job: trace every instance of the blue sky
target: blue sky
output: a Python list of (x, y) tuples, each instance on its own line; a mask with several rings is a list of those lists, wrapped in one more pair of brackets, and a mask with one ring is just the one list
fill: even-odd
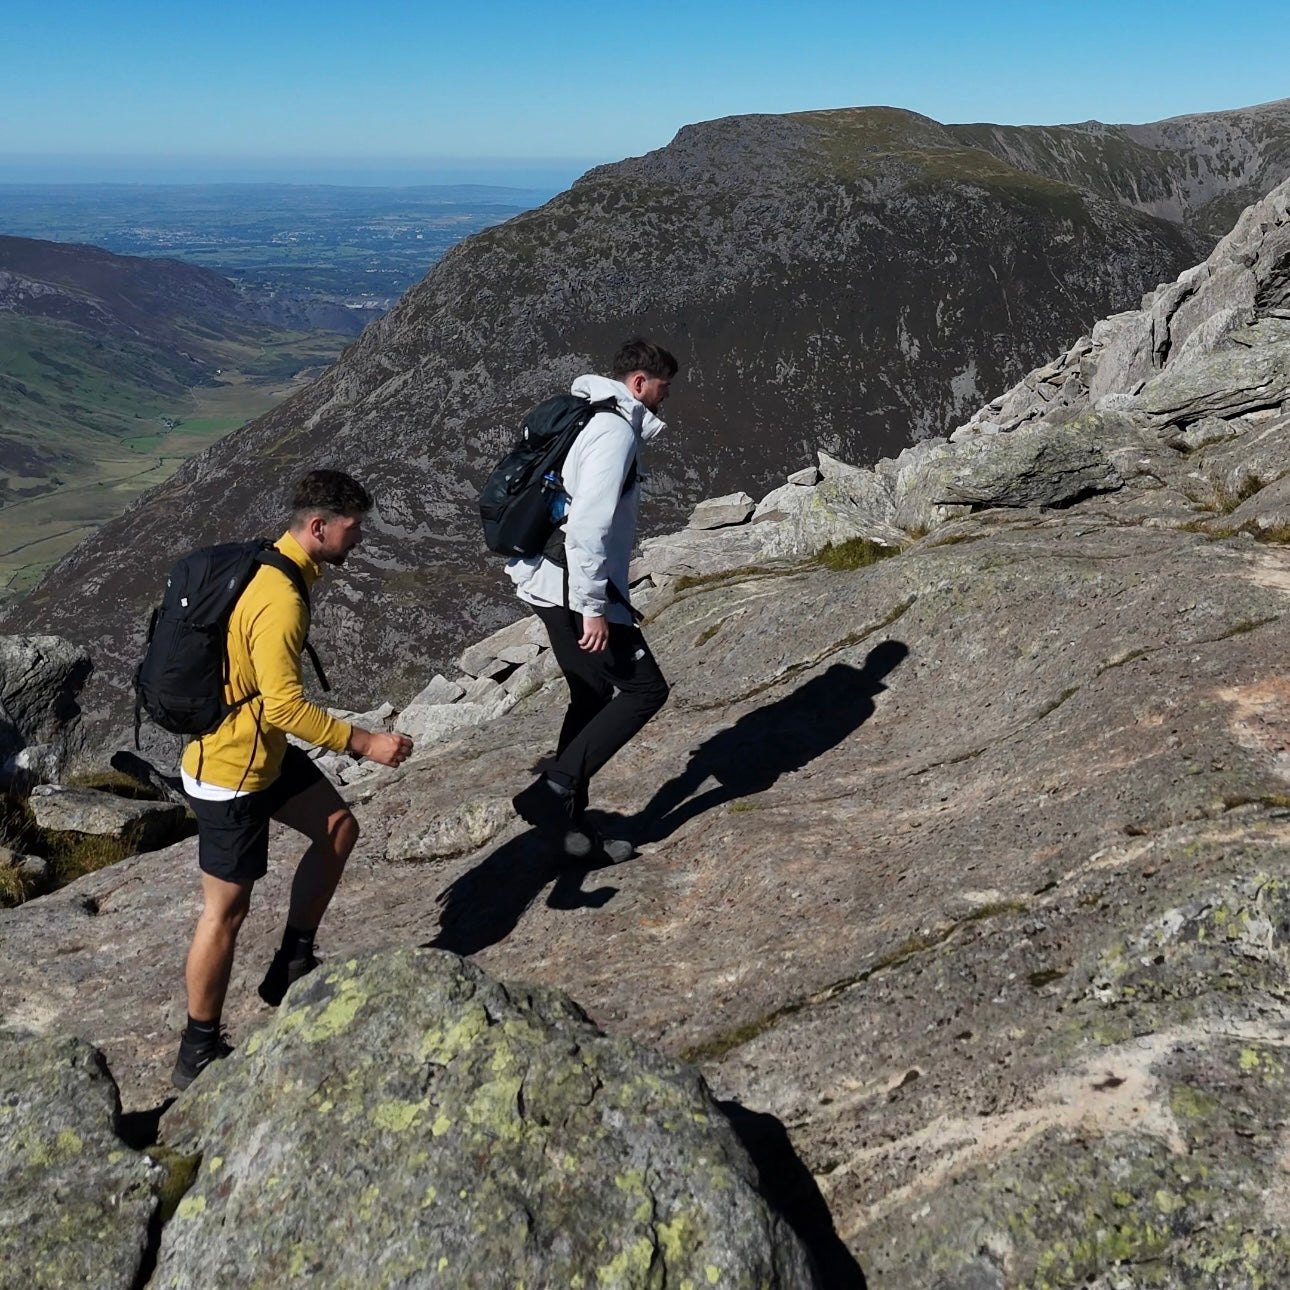
[(1133, 123), (1290, 97), (1290, 3), (1256, 0), (1221, 7), (1184, 0), (990, 3), (717, 0), (630, 6), (569, 1), (394, 4), (391, 0), (268, 0), (192, 5), (165, 0), (4, 0), (4, 64), (0, 74), (0, 178), (56, 177), (76, 168), (129, 179), (141, 170), (186, 174), (252, 171), (268, 179), (324, 170), (391, 176), (420, 170), (482, 180), (568, 171), (662, 147), (683, 124), (724, 115), (880, 104), (909, 108), (945, 122), (1059, 123), (1090, 119)]

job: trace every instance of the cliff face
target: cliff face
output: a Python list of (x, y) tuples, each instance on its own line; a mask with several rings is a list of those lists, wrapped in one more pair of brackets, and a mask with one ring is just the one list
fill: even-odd
[[(329, 464), (351, 470), (375, 488), (381, 508), (365, 546), (321, 595), (315, 630), (347, 703), (361, 708), (383, 691), (406, 696), (429, 665), (441, 664), (464, 639), (515, 614), (497, 565), (482, 558), (472, 500), (526, 407), (583, 371), (603, 368), (619, 338), (638, 331), (655, 335), (677, 351), (684, 369), (668, 411), (670, 430), (648, 459), (648, 523), (664, 529), (697, 497), (737, 487), (764, 488), (820, 447), (861, 463), (946, 429), (1109, 310), (1125, 307), (1205, 252), (1207, 235), (1133, 208), (1134, 192), (1101, 191), (1023, 169), (919, 115), (879, 108), (776, 117), (744, 117), (689, 127), (658, 153), (594, 170), (551, 204), (463, 242), (306, 392), (204, 454), (77, 550), (28, 601), (6, 613), (10, 630), (37, 624), (88, 644), (99, 668), (89, 703), (102, 723), (119, 722), (149, 600), (177, 552), (203, 541), (277, 528), (282, 491), (304, 467)], [(1237, 115), (1225, 127), (1233, 138), (1253, 128)], [(1112, 149), (1100, 168), (1114, 174)]]
[(1189, 115), (1147, 125), (1107, 125), (1097, 122), (1051, 127), (952, 126), (947, 129), (961, 142), (985, 150), (1015, 168), (1087, 189), (1145, 212), (1221, 237), (1228, 231), (1241, 211), (1276, 185), (1290, 171), (1290, 103), (1289, 99), (1226, 113)]
[[(163, 1139), (212, 1158), (163, 1243), (173, 1250), (197, 1230), (258, 1234), (249, 1143), (261, 1165), (305, 1137), (314, 1152), (338, 1099), (302, 1041), (332, 1039), (356, 1018), (370, 1035), (345, 1058), (397, 1085), (380, 1115), (404, 1125), (397, 1151), (361, 1158), (372, 1192), (458, 1125), (441, 1110), (437, 1065), (445, 1031), (426, 1018), (393, 1061), (383, 1018), (413, 1012), (353, 988), (354, 956), (427, 944), (473, 958), (495, 976), (566, 989), (603, 1029), (697, 1064), (725, 1110), (792, 1143), (761, 1175), (798, 1214), (827, 1203), (813, 1251), (834, 1253), (832, 1287), (959, 1290), (1089, 1286), (1254, 1287), (1287, 1284), (1290, 967), (1290, 690), (1284, 682), (1290, 611), (1290, 182), (1248, 211), (1208, 260), (1082, 338), (954, 432), (863, 470), (825, 460), (824, 478), (778, 488), (754, 523), (649, 544), (639, 575), (652, 583), (650, 639), (674, 688), (668, 705), (595, 781), (600, 821), (641, 844), (634, 862), (596, 870), (559, 865), (509, 811), (527, 759), (554, 740), (565, 698), (559, 680), (356, 788), (364, 832), (320, 937), (330, 965), (298, 987), (274, 1022), (253, 991), (287, 906), (296, 843), (281, 836), (240, 942), (227, 1015), (241, 1050), (162, 1121)], [(181, 1013), (182, 954), (193, 913), (195, 843), (127, 861), (0, 917), (2, 1020), (100, 1044), (132, 1107), (160, 1101)], [(559, 1084), (537, 1057), (482, 1063), (469, 1124), (513, 1141), (530, 1090)], [(811, 559), (774, 537), (843, 525), (904, 546), (880, 562)], [(271, 1217), (317, 1239), (318, 1272), (345, 1255), (352, 1210), (315, 1214), (286, 1190)], [(543, 1186), (578, 1158), (551, 1152), (537, 1164)], [(656, 1285), (660, 1263), (647, 1259), (616, 1284)], [(406, 971), (358, 968), (420, 999)], [(497, 1157), (481, 1144), (481, 1193)], [(671, 580), (681, 568), (706, 570), (688, 585)]]

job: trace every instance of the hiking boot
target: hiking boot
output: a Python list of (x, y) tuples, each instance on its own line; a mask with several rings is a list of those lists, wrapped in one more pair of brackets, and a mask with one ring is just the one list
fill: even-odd
[(630, 859), (636, 854), (635, 848), (630, 841), (603, 837), (586, 819), (575, 818), (573, 827), (580, 836), (585, 837), (589, 845), (577, 851), (564, 847), (564, 854), (567, 859), (601, 863), (618, 864)]
[(295, 958), (288, 958), (280, 948), (275, 954), (264, 978), (257, 989), (263, 1001), (271, 1007), (279, 1006), (289, 986), (319, 966), (319, 960), (311, 953)]
[(582, 825), (575, 823), (571, 816), (572, 800), (570, 791), (544, 775), (512, 799), (512, 804), (518, 815), (541, 833), (561, 852), (568, 858), (585, 859), (593, 853), (593, 839)]
[(604, 838), (597, 835), (595, 839), (597, 849), (592, 855), (613, 864), (622, 863), (634, 857), (636, 853), (636, 849), (632, 843), (624, 839), (616, 839)]
[(215, 1061), (227, 1057), (233, 1050), (222, 1027), (216, 1033), (196, 1038), (191, 1037), (186, 1027), (182, 1036), (178, 1056), (172, 1072), (172, 1083), (177, 1089), (186, 1090), (200, 1072)]

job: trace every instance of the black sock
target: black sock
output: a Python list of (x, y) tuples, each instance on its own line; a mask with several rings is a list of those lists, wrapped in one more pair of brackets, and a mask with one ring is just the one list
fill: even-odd
[(214, 1039), (218, 1035), (220, 1027), (220, 1017), (210, 1021), (199, 1021), (188, 1014), (185, 1035), (190, 1038), (197, 1041)]
[(317, 928), (305, 930), (288, 925), (284, 932), (280, 953), (290, 960), (304, 959), (312, 955)]

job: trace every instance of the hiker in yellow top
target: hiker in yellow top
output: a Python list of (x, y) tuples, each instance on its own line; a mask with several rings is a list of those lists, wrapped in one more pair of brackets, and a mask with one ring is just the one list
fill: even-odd
[[(204, 904), (187, 959), (188, 1018), (172, 1078), (177, 1087), (186, 1088), (203, 1068), (230, 1051), (220, 1024), (238, 932), (249, 908), (253, 884), (267, 872), (269, 822), (276, 819), (304, 835), (310, 843), (295, 871), (284, 938), (258, 991), (267, 1004), (278, 1006), (288, 986), (318, 965), (313, 953), (314, 937), (359, 834), (357, 822), (337, 791), (302, 750), (287, 743), (288, 733), (313, 744), (397, 767), (411, 754), (412, 740), (399, 733), (370, 732), (334, 718), (305, 697), (301, 682), (301, 654), (308, 627), (308, 610), (286, 572), (263, 564), (236, 603), (228, 624), (228, 703), (255, 696), (232, 709), (217, 730), (187, 745), (182, 761), (182, 782), (198, 822)], [(308, 587), (320, 576), (324, 564), (340, 565), (362, 537), (362, 520), (373, 504), (369, 493), (342, 471), (316, 470), (299, 481), (292, 499), (290, 526), (275, 548), (298, 566)]]

